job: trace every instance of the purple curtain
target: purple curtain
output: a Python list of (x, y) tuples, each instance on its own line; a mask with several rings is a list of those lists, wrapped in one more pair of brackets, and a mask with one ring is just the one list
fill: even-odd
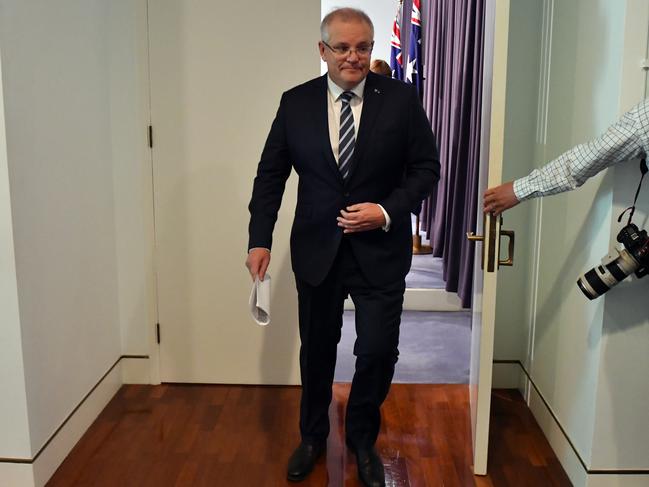
[(443, 275), (447, 291), (458, 293), (464, 307), (471, 307), (474, 246), (467, 241), (466, 232), (476, 230), (479, 163), (484, 19), (484, 0), (431, 0), (424, 22), (426, 32), (424, 51), (424, 105), (439, 145), (441, 168), (441, 178), (435, 191), (424, 203), (421, 216), (422, 227), (431, 241), (434, 256), (443, 258)]

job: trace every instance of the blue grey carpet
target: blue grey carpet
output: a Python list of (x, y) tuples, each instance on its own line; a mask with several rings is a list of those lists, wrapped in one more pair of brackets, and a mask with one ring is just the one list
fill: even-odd
[(410, 272), (406, 275), (406, 288), (441, 289), (445, 289), (445, 283), (442, 277), (443, 272), (442, 267), (442, 259), (434, 257), (431, 255), (413, 255)]
[[(429, 255), (413, 255), (412, 263), (410, 271), (406, 278), (406, 288), (412, 288), (435, 289), (445, 289), (445, 283), (442, 277), (442, 259)], [(422, 245), (430, 245), (430, 241), (426, 237), (425, 233), (420, 231), (419, 234), (422, 240)], [(411, 214), (411, 223), (414, 235), (416, 229), (415, 216)]]
[[(399, 360), (396, 367), (393, 383), (468, 383), (469, 375), (471, 328), (471, 311), (446, 312), (403, 311), (400, 331)], [(334, 381), (341, 382), (350, 382), (353, 375), (355, 359), (353, 352), (353, 345), (355, 340), (354, 317), (353, 311), (344, 311), (343, 328), (341, 341), (338, 347), (338, 357)]]

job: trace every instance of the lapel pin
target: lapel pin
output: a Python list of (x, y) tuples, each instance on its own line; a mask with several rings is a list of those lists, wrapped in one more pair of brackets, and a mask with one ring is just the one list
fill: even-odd
[(374, 87), (374, 92), (378, 94), (382, 93), (381, 92), (379, 89), (375, 88)]

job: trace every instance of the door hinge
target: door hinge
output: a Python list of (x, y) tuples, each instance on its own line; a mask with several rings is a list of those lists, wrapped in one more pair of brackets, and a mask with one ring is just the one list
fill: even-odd
[(150, 148), (153, 148), (153, 132), (152, 125), (149, 125), (148, 128), (148, 143)]
[(160, 344), (161, 340), (160, 339), (160, 325), (158, 322), (156, 325), (156, 336), (157, 344)]

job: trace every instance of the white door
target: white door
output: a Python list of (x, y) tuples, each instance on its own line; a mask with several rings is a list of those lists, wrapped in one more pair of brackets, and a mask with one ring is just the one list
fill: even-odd
[(470, 399), (474, 465), (474, 474), (485, 475), (487, 470), (487, 460), (493, 361), (494, 335), (496, 307), (497, 272), (500, 265), (512, 265), (500, 260), (500, 240), (506, 236), (510, 238), (508, 252), (513, 253), (513, 233), (501, 230), (502, 220), (490, 215), (483, 219), (482, 210), (482, 199), (485, 189), (501, 183), (504, 159), (507, 89), (507, 67), (509, 38), (510, 0), (487, 0), (486, 4), (484, 56), (481, 168), (479, 187), (478, 223), (477, 236), (469, 236), (477, 243), (475, 255), (470, 380)]
[(296, 295), (290, 264), (288, 242), (296, 191), (294, 178), (290, 178), (276, 228), (270, 272), (272, 276), (272, 323), (264, 328), (254, 324), (247, 310), (251, 282), (244, 264), (247, 246), (248, 205), (257, 163), (283, 90), (320, 74), (320, 59), (317, 51), (320, 17), (320, 0), (276, 0), (265, 2), (232, 2), (205, 0), (148, 0), (155, 207), (156, 261), (160, 328), (160, 380), (170, 382), (218, 383), (292, 384), (299, 381)]

